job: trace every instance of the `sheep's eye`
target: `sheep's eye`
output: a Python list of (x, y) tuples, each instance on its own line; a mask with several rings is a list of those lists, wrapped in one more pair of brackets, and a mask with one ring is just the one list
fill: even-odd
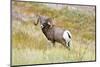
[(41, 29), (42, 28), (45, 26), (41, 25)]

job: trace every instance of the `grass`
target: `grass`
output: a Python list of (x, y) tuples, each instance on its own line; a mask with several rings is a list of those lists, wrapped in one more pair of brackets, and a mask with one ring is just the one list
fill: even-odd
[(20, 49), (18, 48), (14, 48), (12, 52), (13, 52), (12, 58), (14, 59), (12, 61), (14, 65), (20, 65), (33, 64), (37, 64), (52, 63), (67, 62), (71, 62), (84, 61), (88, 61), (93, 60), (91, 61), (95, 60), (95, 52), (93, 51), (95, 51), (94, 47), (96, 47), (89, 44), (88, 45), (90, 46), (86, 47), (87, 46), (81, 43), (81, 46), (79, 42), (79, 44), (74, 42), (73, 47), (75, 48), (71, 48), (70, 52), (68, 49), (67, 49), (63, 47), (62, 48), (60, 47), (54, 47), (46, 49), (37, 49), (23, 48), (25, 49), (21, 48)]
[[(65, 7), (61, 9), (60, 10), (56, 9), (43, 5), (45, 4), (38, 3), (40, 4), (29, 2), (17, 2), (13, 1), (12, 4), (12, 11), (14, 15), (12, 21), (12, 65), (18, 65), (35, 64), (40, 64), (51, 63), (68, 62), (86, 61), (94, 61), (95, 59), (95, 15), (92, 14), (94, 13), (83, 12), (85, 11), (80, 11), (69, 9), (66, 7)], [(65, 48), (60, 44), (58, 42), (54, 48), (51, 43), (48, 43), (48, 41), (42, 32), (39, 24), (36, 26), (34, 26), (33, 22), (36, 22), (36, 18), (31, 17), (38, 14), (44, 15), (46, 16), (53, 17), (56, 22), (55, 21), (56, 26), (70, 30), (72, 34), (72, 43), (70, 52), (67, 48)]]

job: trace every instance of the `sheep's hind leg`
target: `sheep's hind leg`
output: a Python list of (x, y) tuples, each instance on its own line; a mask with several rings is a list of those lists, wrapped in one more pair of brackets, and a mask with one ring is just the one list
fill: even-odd
[(70, 49), (70, 42), (69, 42), (67, 43), (66, 44), (66, 45), (69, 51)]
[(68, 46), (70, 49), (70, 42), (68, 42)]
[(66, 45), (68, 45), (69, 44), (65, 42), (64, 41), (63, 46), (69, 50), (70, 50), (70, 47)]

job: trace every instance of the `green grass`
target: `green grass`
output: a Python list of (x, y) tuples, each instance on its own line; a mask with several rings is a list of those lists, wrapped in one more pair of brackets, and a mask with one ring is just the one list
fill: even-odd
[(42, 4), (40, 4), (29, 2), (17, 2), (13, 1), (13, 8), (12, 10), (16, 12), (14, 13), (23, 14), (21, 15), (25, 14), (25, 15), (30, 17), (34, 14), (39, 14), (51, 17), (53, 17), (56, 22), (55, 21), (56, 26), (70, 30), (72, 34), (72, 43), (70, 52), (67, 48), (62, 47), (64, 46), (56, 42), (56, 46), (54, 47), (53, 48), (52, 43), (48, 43), (48, 41), (42, 32), (39, 24), (36, 26), (34, 26), (33, 22), (37, 22), (34, 20), (38, 20), (35, 18), (26, 18), (28, 19), (27, 22), (25, 17), (24, 20), (26, 22), (20, 21), (23, 20), (22, 18), (16, 19), (15, 15), (12, 20), (13, 20), (12, 23), (12, 64), (15, 65), (33, 64), (38, 64), (51, 63), (68, 62), (85, 61), (91, 61), (95, 60), (95, 16), (91, 13), (83, 12), (79, 11), (71, 10), (67, 8), (63, 8), (60, 10), (54, 9), (46, 6)]

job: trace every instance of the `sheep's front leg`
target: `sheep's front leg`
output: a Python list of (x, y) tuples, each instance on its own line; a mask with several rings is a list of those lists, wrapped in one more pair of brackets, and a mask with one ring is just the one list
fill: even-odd
[(48, 39), (48, 48), (50, 48), (55, 46), (55, 42), (49, 41)]
[(52, 41), (53, 47), (55, 47), (55, 41)]

